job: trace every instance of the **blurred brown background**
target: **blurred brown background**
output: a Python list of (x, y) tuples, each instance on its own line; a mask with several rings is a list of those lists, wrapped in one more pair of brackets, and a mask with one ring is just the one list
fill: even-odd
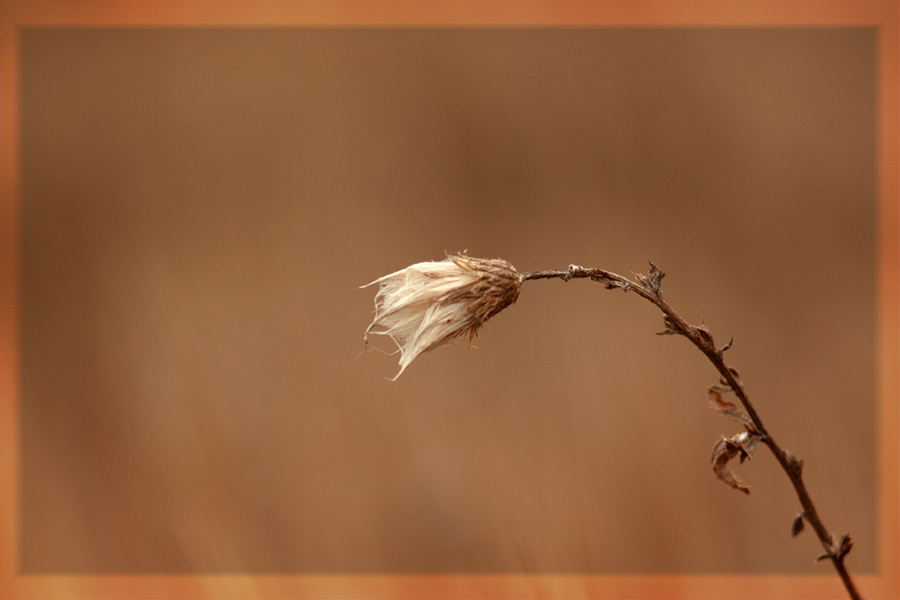
[(688, 321), (707, 324), (720, 344), (735, 336), (730, 354), (772, 435), (806, 461), (805, 478), (827, 526), (856, 540), (847, 564), (856, 573), (874, 569), (874, 30), (865, 29), (614, 30), (282, 29), (250, 30), (28, 29), (22, 33), (22, 385), (23, 565), (24, 571), (517, 572), (828, 572), (811, 531), (792, 541), (788, 529), (800, 504), (767, 449), (737, 470), (753, 491), (746, 497), (715, 479), (708, 459), (718, 436), (740, 430), (707, 407), (706, 387), (718, 379), (711, 366), (682, 339), (656, 337), (663, 320), (647, 302), (585, 282), (528, 282), (518, 302), (488, 324), (476, 350), (450, 347), (422, 356), (393, 384), (397, 357), (360, 353), (375, 291), (357, 286), (410, 264), (467, 248), (471, 256), (505, 257), (521, 270), (594, 266), (630, 275), (652, 260), (668, 273), (663, 293)]

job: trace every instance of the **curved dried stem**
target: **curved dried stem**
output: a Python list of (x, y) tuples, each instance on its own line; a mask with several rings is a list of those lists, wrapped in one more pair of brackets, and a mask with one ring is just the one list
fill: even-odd
[[(605, 284), (606, 288), (634, 292), (655, 305), (663, 314), (666, 328), (661, 334), (683, 335), (709, 359), (721, 376), (722, 389), (733, 392), (740, 401), (747, 414), (736, 419), (744, 425), (747, 433), (724, 440), (714, 458), (724, 459), (721, 465), (716, 465), (716, 473), (732, 486), (747, 493), (748, 489), (735, 480), (728, 481), (719, 470), (728, 459), (741, 453), (742, 460), (748, 452), (744, 447), (748, 441), (754, 449), (757, 442), (762, 442), (769, 448), (793, 485), (803, 510), (794, 520), (792, 534), (796, 535), (802, 529), (804, 520), (811, 525), (824, 549), (824, 553), (816, 560), (830, 559), (851, 598), (860, 600), (861, 596), (844, 564), (844, 560), (852, 545), (849, 535), (835, 536), (828, 531), (819, 516), (802, 478), (803, 461), (796, 458), (794, 454), (781, 448), (768, 432), (748, 396), (735, 370), (727, 365), (723, 354), (731, 345), (731, 341), (720, 348), (716, 347), (713, 337), (705, 327), (691, 325), (682, 319), (664, 299), (660, 288), (664, 273), (651, 263), (648, 275), (635, 275), (636, 282), (606, 270), (570, 265), (566, 271), (551, 270), (522, 273), (522, 281), (554, 278), (566, 281), (577, 278), (586, 278)], [(712, 395), (718, 388), (711, 388)]]

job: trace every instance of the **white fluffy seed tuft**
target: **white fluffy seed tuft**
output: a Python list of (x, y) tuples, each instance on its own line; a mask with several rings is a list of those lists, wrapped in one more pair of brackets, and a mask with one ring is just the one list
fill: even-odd
[(370, 334), (387, 335), (397, 344), (400, 354), (400, 370), (392, 380), (397, 379), (411, 362), (420, 354), (451, 343), (468, 336), (471, 342), (488, 319), (516, 301), (519, 294), (522, 277), (509, 262), (501, 259), (480, 259), (458, 254), (449, 256), (443, 261), (418, 263), (380, 278), (362, 287), (378, 284), (379, 288), (375, 298), (376, 312), (374, 320), (365, 333), (366, 345)]

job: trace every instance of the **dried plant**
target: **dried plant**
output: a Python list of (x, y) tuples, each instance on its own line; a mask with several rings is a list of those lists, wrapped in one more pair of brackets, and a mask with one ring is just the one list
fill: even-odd
[[(721, 376), (718, 384), (708, 387), (709, 402), (714, 409), (743, 426), (743, 431), (718, 441), (713, 450), (712, 463), (715, 476), (730, 486), (746, 494), (751, 492), (726, 466), (737, 457), (741, 462), (753, 455), (760, 443), (768, 447), (790, 480), (803, 510), (793, 518), (791, 533), (794, 537), (803, 530), (805, 521), (811, 525), (825, 551), (815, 561), (827, 559), (831, 561), (851, 598), (862, 598), (843, 562), (853, 545), (848, 533), (838, 537), (828, 531), (820, 519), (802, 478), (803, 461), (780, 446), (768, 432), (745, 392), (737, 370), (725, 364), (724, 354), (732, 345), (732, 340), (720, 347), (716, 346), (712, 335), (705, 327), (687, 324), (662, 298), (661, 283), (665, 274), (651, 263), (648, 275), (636, 274), (635, 281), (605, 270), (571, 265), (564, 271), (553, 270), (519, 273), (508, 261), (471, 258), (463, 254), (448, 256), (444, 261), (419, 263), (381, 278), (363, 287), (378, 284), (375, 319), (366, 331), (365, 340), (372, 332), (387, 335), (397, 343), (401, 355), (399, 376), (418, 355), (468, 336), (471, 340), (487, 320), (517, 300), (523, 281), (556, 278), (565, 281), (582, 277), (604, 284), (606, 288), (633, 292), (652, 303), (663, 313), (665, 328), (659, 335), (680, 335), (686, 337), (709, 359)], [(725, 399), (727, 394), (734, 394), (740, 405)]]

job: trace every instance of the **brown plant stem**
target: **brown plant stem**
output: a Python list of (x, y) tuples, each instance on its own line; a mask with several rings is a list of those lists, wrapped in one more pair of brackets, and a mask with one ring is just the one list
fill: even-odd
[(745, 424), (748, 433), (757, 436), (771, 451), (791, 481), (803, 509), (802, 516), (812, 527), (826, 552), (818, 559), (830, 559), (851, 598), (855, 600), (862, 598), (844, 564), (844, 559), (852, 545), (848, 534), (837, 538), (829, 532), (820, 519), (802, 478), (802, 462), (790, 452), (782, 449), (767, 431), (762, 421), (749, 399), (736, 371), (725, 363), (723, 356), (731, 342), (720, 348), (716, 347), (712, 336), (706, 327), (689, 325), (663, 300), (660, 285), (664, 274), (651, 263), (651, 269), (648, 275), (636, 275), (637, 282), (605, 270), (570, 265), (566, 271), (551, 270), (522, 273), (522, 281), (557, 278), (566, 281), (575, 278), (588, 278), (596, 282), (604, 283), (608, 289), (621, 289), (626, 292), (632, 291), (654, 304), (664, 315), (666, 330), (660, 333), (682, 335), (690, 340), (710, 361), (722, 377), (722, 382), (729, 386), (741, 402), (752, 424)]

